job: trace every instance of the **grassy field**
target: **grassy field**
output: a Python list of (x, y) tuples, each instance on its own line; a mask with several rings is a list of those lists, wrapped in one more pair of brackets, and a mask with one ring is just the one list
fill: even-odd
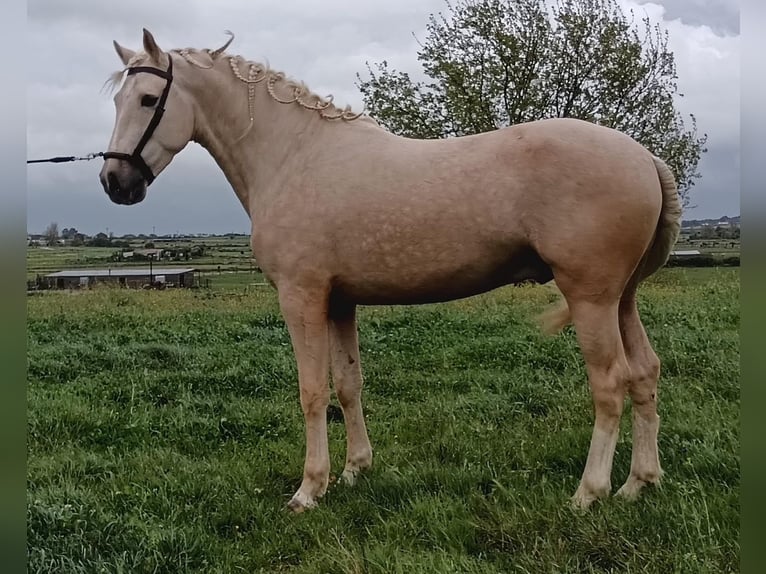
[[(303, 428), (293, 356), (273, 290), (239, 281), (217, 290), (49, 292), (28, 297), (28, 572), (85, 573), (239, 572), (358, 573), (738, 572), (739, 566), (739, 269), (664, 269), (641, 289), (641, 312), (664, 367), (660, 391), (660, 446), (666, 481), (634, 504), (610, 498), (581, 515), (566, 504), (581, 475), (592, 426), (592, 411), (582, 362), (571, 330), (550, 340), (537, 333), (530, 319), (550, 298), (545, 287), (510, 287), (476, 298), (436, 306), (364, 308), (360, 314), (362, 358), (366, 376), (364, 400), (375, 457), (374, 467), (354, 488), (333, 485), (317, 510), (292, 516), (284, 506), (300, 482), (303, 459)], [(342, 471), (345, 444), (341, 415), (335, 403), (328, 411), (333, 473)], [(613, 487), (626, 478), (630, 462), (629, 406), (615, 457)]]

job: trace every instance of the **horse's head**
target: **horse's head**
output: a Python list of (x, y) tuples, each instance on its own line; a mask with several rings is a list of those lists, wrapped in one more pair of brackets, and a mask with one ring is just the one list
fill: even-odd
[(116, 121), (100, 177), (101, 183), (112, 201), (119, 204), (131, 205), (143, 201), (148, 186), (153, 180), (187, 144), (191, 140), (194, 121), (194, 109), (190, 99), (174, 76), (172, 55), (161, 50), (150, 33), (144, 28), (143, 35), (143, 52), (136, 53), (114, 42), (115, 49), (126, 69), (127, 76), (114, 98), (116, 109)]

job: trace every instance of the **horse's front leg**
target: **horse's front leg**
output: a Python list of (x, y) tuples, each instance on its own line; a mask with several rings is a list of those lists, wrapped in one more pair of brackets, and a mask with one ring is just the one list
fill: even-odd
[(279, 285), (280, 307), (289, 331), (297, 363), (300, 389), (300, 400), (305, 419), (306, 431), (306, 453), (302, 485), (287, 505), (292, 511), (301, 512), (316, 505), (316, 500), (325, 493), (328, 483), (330, 466), (327, 430), (327, 408), (329, 400), (328, 369), (329, 350), (328, 345), (327, 290), (301, 288)]

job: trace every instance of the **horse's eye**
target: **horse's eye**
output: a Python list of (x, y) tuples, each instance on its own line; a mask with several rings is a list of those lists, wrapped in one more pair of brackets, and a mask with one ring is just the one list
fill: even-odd
[(157, 103), (158, 99), (156, 96), (148, 95), (144, 95), (141, 100), (141, 105), (145, 107), (152, 107)]

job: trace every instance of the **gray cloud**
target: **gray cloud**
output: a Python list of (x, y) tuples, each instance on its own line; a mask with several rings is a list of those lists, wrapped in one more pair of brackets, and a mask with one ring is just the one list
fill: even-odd
[(640, 0), (641, 4), (649, 3), (660, 4), (666, 8), (666, 16), (667, 20), (678, 19), (690, 26), (708, 26), (719, 35), (738, 35), (740, 31), (739, 0)]
[[(237, 37), (229, 51), (266, 62), (303, 81), (320, 94), (334, 93), (337, 102), (361, 109), (362, 99), (355, 85), (357, 72), (365, 72), (365, 61), (388, 60), (395, 69), (419, 72), (414, 34), (423, 39), (429, 13), (444, 10), (444, 0), (395, 0), (366, 4), (350, 0), (293, 0), (279, 3), (238, 0), (207, 2), (200, 0), (136, 0), (129, 2), (29, 0), (27, 34), (29, 69), (38, 72), (29, 76), (27, 91), (27, 153), (29, 158), (83, 154), (105, 149), (115, 118), (110, 95), (101, 90), (106, 77), (121, 66), (111, 45), (113, 39), (130, 48), (139, 48), (142, 26), (151, 30), (163, 48), (217, 47), (226, 40), (223, 30), (232, 29)], [(51, 220), (92, 234), (108, 228), (118, 234), (132, 232), (206, 232), (249, 231), (248, 219), (224, 178), (205, 150), (190, 144), (152, 186), (146, 202), (127, 208), (110, 203), (96, 180), (101, 160), (64, 164), (38, 164), (28, 167), (28, 228), (40, 232)], [(677, 54), (679, 85), (687, 95), (679, 103), (680, 110), (696, 114), (700, 130), (710, 134), (710, 149), (701, 166), (704, 176), (695, 189), (695, 202), (700, 206), (690, 216), (713, 216), (738, 211), (738, 127), (738, 78), (732, 72), (732, 39), (702, 33), (695, 22), (706, 23), (718, 13), (709, 6), (720, 6), (720, 15), (734, 4), (720, 0), (691, 2), (711, 9), (691, 11), (673, 24), (673, 0), (667, 0), (665, 16)], [(623, 0), (626, 6), (645, 10), (656, 20), (662, 17), (650, 3), (642, 6)], [(730, 23), (720, 29), (733, 30)]]

